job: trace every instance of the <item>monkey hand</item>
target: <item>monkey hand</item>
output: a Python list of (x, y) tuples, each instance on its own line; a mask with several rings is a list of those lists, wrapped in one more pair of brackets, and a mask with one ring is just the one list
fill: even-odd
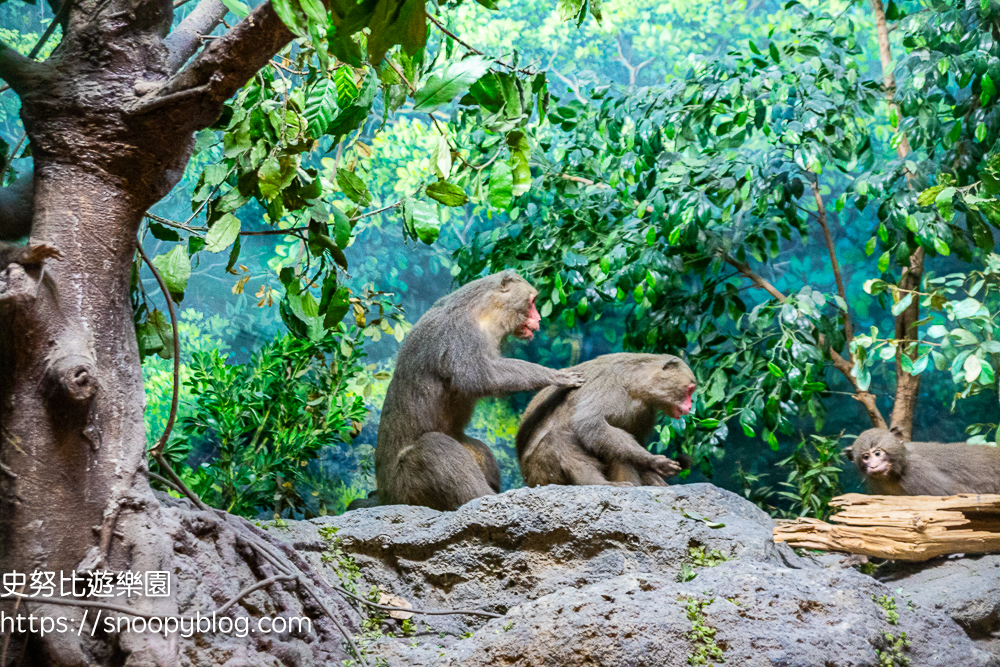
[(559, 387), (565, 387), (576, 388), (582, 386), (586, 380), (580, 372), (561, 370), (556, 370), (552, 384)]
[(650, 469), (665, 477), (673, 476), (681, 470), (681, 466), (677, 462), (662, 455), (653, 456), (649, 465)]
[(18, 263), (24, 265), (37, 265), (48, 259), (62, 260), (63, 254), (59, 249), (45, 244), (27, 245), (22, 254), (21, 259)]

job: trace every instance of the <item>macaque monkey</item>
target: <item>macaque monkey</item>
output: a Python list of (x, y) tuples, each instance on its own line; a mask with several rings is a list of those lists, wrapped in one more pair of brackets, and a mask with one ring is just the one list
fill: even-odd
[(494, 456), (485, 444), (463, 433), (480, 398), (538, 389), (545, 386), (578, 387), (584, 380), (577, 372), (551, 369), (525, 361), (501, 357), (499, 347), (508, 334), (529, 341), (541, 323), (535, 304), (537, 292), (528, 282), (510, 270), (473, 281), (435, 303), (417, 322), (401, 347), (383, 407), (375, 454), (375, 470), (379, 505), (400, 504), (422, 505), (439, 510), (454, 510), (474, 498), (501, 492), (500, 474)]
[(961, 442), (947, 443), (904, 442), (897, 429), (888, 430), (875, 428), (863, 432), (850, 447), (844, 450), (848, 459), (856, 464), (869, 492), (876, 495), (951, 495), (963, 493), (1000, 493), (1000, 449), (987, 445), (969, 445)]
[(545, 388), (533, 399), (524, 413), (517, 436), (517, 453), (525, 483), (529, 486), (552, 484), (574, 485), (603, 484), (665, 486), (664, 477), (676, 474), (681, 468), (676, 462), (662, 455), (655, 455), (646, 450), (644, 443), (655, 425), (658, 411), (677, 419), (690, 411), (696, 380), (689, 367), (678, 356), (666, 355), (619, 353), (602, 356), (569, 369), (582, 374), (586, 380), (578, 389)]

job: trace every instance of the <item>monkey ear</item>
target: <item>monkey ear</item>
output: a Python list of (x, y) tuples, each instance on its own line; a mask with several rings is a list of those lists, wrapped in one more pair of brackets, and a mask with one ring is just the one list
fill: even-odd
[(511, 284), (513, 283), (517, 276), (513, 272), (509, 271), (504, 271), (501, 275), (500, 285), (499, 289), (503, 291), (509, 290)]
[(889, 430), (892, 434), (902, 439), (903, 437), (903, 433), (899, 427), (897, 426), (891, 426)]
[(844, 455), (849, 461), (853, 462), (854, 458), (853, 447), (847, 447), (842, 450)]
[(666, 370), (672, 367), (678, 366), (680, 362), (679, 358), (671, 356), (666, 361), (663, 366), (663, 370)]

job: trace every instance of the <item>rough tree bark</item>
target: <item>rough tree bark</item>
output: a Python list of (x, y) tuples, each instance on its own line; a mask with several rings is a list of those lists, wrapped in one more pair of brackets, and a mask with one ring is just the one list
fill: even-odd
[[(293, 37), (267, 3), (198, 54), (200, 35), (219, 25), (226, 9), (216, 0), (204, 0), (178, 32), (165, 40), (173, 19), (172, 0), (75, 0), (68, 10), (62, 42), (46, 62), (37, 64), (0, 44), (0, 76), (22, 100), (22, 116), (32, 148), (35, 175), (32, 241), (59, 247), (65, 257), (34, 270), (12, 264), (0, 276), (0, 571), (171, 570), (172, 538), (163, 530), (162, 511), (148, 484), (142, 377), (129, 297), (129, 282), (136, 249), (136, 236), (143, 213), (178, 183), (190, 154), (194, 132), (215, 121), (224, 102)], [(30, 640), (24, 665), (177, 665), (177, 642), (149, 634), (92, 639), (57, 633)], [(171, 599), (138, 598), (128, 604), (161, 615), (177, 611)], [(33, 605), (32, 612), (82, 617), (82, 609)]]
[[(920, 376), (907, 373), (902, 367), (901, 358), (904, 354), (915, 360), (918, 355), (917, 345), (918, 331), (916, 323), (919, 319), (919, 298), (915, 297), (910, 305), (895, 318), (895, 337), (900, 343), (897, 348), (896, 359), (896, 394), (889, 425), (899, 429), (905, 440), (911, 440), (914, 415), (920, 387)], [(876, 29), (885, 90), (891, 112), (896, 108), (892, 100), (896, 90), (886, 15), (881, 0), (871, 0), (876, 20)], [(909, 267), (904, 268), (898, 287), (902, 295), (919, 290), (923, 273), (925, 255), (922, 248), (918, 248), (910, 257)], [(897, 145), (897, 155), (902, 161), (910, 152), (910, 147), (906, 134), (899, 130), (899, 141)]]

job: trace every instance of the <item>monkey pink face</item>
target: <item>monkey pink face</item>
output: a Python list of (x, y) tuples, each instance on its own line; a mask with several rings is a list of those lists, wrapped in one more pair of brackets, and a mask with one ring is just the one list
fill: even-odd
[(528, 311), (526, 319), (521, 326), (515, 333), (517, 337), (523, 340), (531, 340), (535, 332), (540, 329), (540, 315), (535, 305), (536, 295), (532, 294), (529, 298)]
[(886, 452), (880, 449), (874, 449), (864, 453), (861, 457), (861, 464), (862, 472), (869, 476), (877, 477), (887, 475), (891, 472), (892, 467), (890, 458)]
[(680, 404), (671, 406), (669, 413), (672, 418), (677, 419), (684, 415), (688, 414), (691, 410), (693, 393), (696, 389), (696, 385), (692, 383), (685, 388), (685, 397)]

